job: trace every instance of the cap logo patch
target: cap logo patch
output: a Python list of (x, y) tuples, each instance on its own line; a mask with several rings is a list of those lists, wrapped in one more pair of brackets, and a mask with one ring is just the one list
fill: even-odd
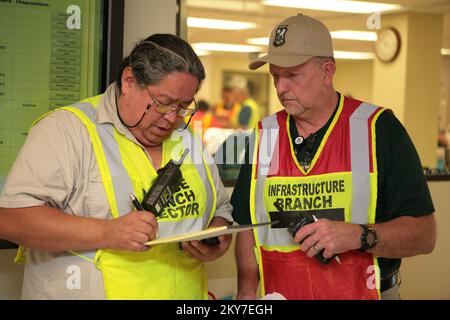
[(279, 26), (276, 30), (276, 34), (274, 39), (273, 42), (273, 46), (276, 47), (282, 46), (285, 42), (285, 35), (288, 29), (287, 26)]

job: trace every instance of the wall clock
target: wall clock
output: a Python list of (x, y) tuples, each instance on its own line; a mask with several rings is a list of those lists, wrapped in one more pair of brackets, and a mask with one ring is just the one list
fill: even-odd
[(391, 27), (380, 29), (377, 33), (377, 39), (374, 46), (374, 50), (376, 55), (378, 59), (384, 62), (390, 62), (395, 60), (399, 53), (401, 45), (401, 39), (400, 34), (397, 29)]

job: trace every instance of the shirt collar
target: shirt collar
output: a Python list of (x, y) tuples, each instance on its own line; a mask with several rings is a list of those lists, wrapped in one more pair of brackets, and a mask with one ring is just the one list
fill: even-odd
[(118, 100), (120, 93), (116, 82), (115, 82), (109, 86), (104, 93), (98, 105), (96, 115), (96, 121), (99, 123), (109, 123), (113, 124), (116, 129), (121, 133), (126, 135), (129, 131), (122, 123), (119, 118), (117, 112), (118, 108), (117, 107)]
[[(341, 98), (341, 94), (338, 92), (336, 92), (338, 96), (338, 98), (337, 103), (333, 112), (326, 124), (321, 128), (313, 134), (318, 134), (320, 137), (320, 139), (314, 139), (319, 141), (321, 141), (331, 123), (335, 116), (339, 106)], [(295, 119), (291, 116), (289, 116), (289, 128), (291, 136), (292, 143), (294, 143), (295, 139), (299, 136), (297, 128), (295, 124)], [(306, 138), (308, 137), (303, 137)]]

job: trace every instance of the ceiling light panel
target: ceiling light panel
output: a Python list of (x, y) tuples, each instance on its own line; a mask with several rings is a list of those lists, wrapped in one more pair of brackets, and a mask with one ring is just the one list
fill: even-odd
[(262, 47), (246, 45), (228, 44), (224, 43), (202, 42), (200, 43), (193, 43), (192, 46), (195, 50), (216, 51), (231, 52), (260, 52), (265, 50)]
[(343, 30), (342, 30), (337, 30), (339, 31), (334, 31), (330, 32), (333, 39), (339, 39), (352, 40), (365, 41), (375, 41), (377, 40), (377, 36), (376, 32), (366, 31)]
[(261, 37), (257, 38), (250, 38), (245, 41), (248, 43), (254, 45), (260, 45), (267, 46), (269, 42), (269, 38), (267, 37)]
[(300, 1), (296, 0), (264, 0), (263, 5), (285, 7), (306, 9), (311, 10), (326, 11), (343, 12), (365, 14), (377, 12), (390, 11), (402, 9), (403, 7), (399, 5), (393, 4), (370, 2), (360, 1), (338, 0), (304, 0)]
[(255, 28), (256, 24), (254, 23), (238, 21), (211, 19), (204, 18), (188, 17), (187, 22), (188, 27), (199, 28), (215, 29), (226, 30), (239, 30)]
[(187, 7), (203, 8), (214, 9), (218, 10), (239, 11), (257, 11), (261, 10), (262, 6), (260, 3), (253, 2), (249, 1), (244, 1), (222, 0), (187, 0)]
[(203, 50), (197, 49), (194, 48), (194, 50), (198, 57), (199, 56), (206, 56), (210, 55), (210, 51)]
[[(350, 40), (367, 41), (376, 41), (377, 37), (376, 32), (361, 31), (347, 30), (339, 30), (330, 32), (333, 39), (339, 39)], [(257, 38), (251, 38), (247, 39), (247, 43), (255, 45), (268, 45), (269, 41), (269, 37), (261, 37)]]
[(375, 57), (373, 53), (369, 52), (365, 52), (347, 51), (334, 51), (334, 58), (337, 59), (344, 59), (361, 60), (365, 60), (374, 59)]

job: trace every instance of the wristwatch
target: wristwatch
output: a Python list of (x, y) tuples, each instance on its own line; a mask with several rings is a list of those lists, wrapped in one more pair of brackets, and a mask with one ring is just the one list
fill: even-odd
[(363, 231), (360, 238), (361, 244), (360, 250), (365, 251), (374, 248), (378, 241), (377, 235), (375, 229), (366, 225), (364, 225), (360, 224), (360, 225), (363, 229)]

